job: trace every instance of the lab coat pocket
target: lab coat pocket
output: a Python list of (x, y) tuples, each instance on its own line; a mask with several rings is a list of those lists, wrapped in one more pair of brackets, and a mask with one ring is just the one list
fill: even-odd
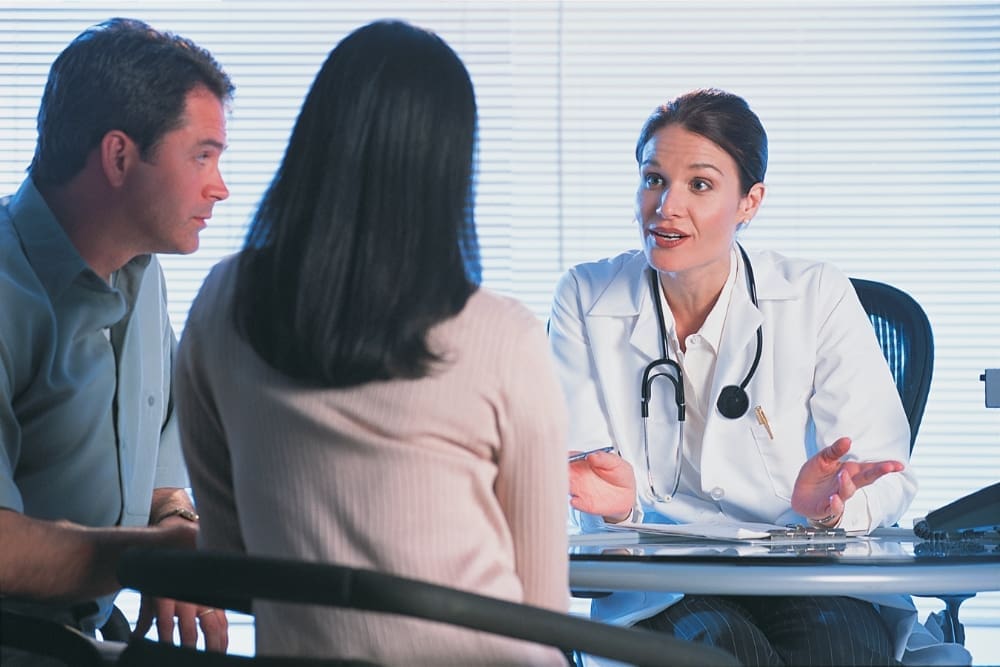
[(790, 503), (793, 488), (801, 463), (797, 465), (790, 461), (787, 455), (787, 448), (783, 448), (779, 439), (779, 426), (772, 422), (767, 426), (756, 422), (749, 427), (762, 465), (775, 496)]

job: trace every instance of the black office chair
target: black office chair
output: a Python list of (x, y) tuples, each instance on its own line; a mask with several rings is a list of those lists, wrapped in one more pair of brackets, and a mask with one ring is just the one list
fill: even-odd
[(129, 639), (131, 628), (127, 619), (118, 607), (113, 606), (109, 621), (99, 630), (101, 640), (89, 637), (71, 626), (5, 609), (0, 610), (0, 647), (11, 648), (41, 658), (47, 658), (63, 663), (69, 667), (92, 667), (98, 665), (113, 664)]
[(116, 663), (115, 667), (300, 667), (380, 667), (373, 663), (347, 659), (346, 660), (296, 657), (245, 656), (203, 651), (145, 639), (130, 641)]
[(108, 641), (126, 642), (129, 640), (132, 630), (130, 623), (122, 611), (117, 605), (113, 605), (110, 617), (98, 631), (103, 640)]
[[(912, 452), (927, 401), (934, 363), (934, 347), (932, 329), (925, 311), (910, 295), (895, 287), (884, 283), (856, 278), (850, 279), (873, 326), (880, 346), (889, 366), (910, 425), (910, 448)], [(959, 619), (959, 608), (962, 602), (975, 594), (942, 594), (934, 596), (944, 601), (945, 609), (939, 617), (945, 640), (964, 644), (964, 628)]]
[(100, 642), (90, 638), (72, 627), (49, 620), (26, 615), (3, 609), (0, 613), (0, 647), (15, 649), (39, 658), (45, 658), (68, 667), (104, 667), (115, 664), (118, 656), (124, 645), (120, 644), (112, 650), (110, 643)]
[[(434, 584), (368, 570), (328, 564), (200, 551), (133, 549), (123, 554), (117, 576), (123, 585), (151, 595), (164, 596), (252, 614), (252, 601), (262, 599), (294, 603), (322, 605), (395, 614), (429, 620), (613, 659), (637, 665), (681, 667), (685, 665), (738, 665), (735, 657), (714, 647), (688, 642), (649, 631), (614, 626), (524, 604), (513, 603)], [(151, 642), (131, 643), (118, 662), (121, 667), (131, 664), (153, 665), (152, 661), (129, 663), (131, 651), (149, 649)], [(162, 644), (155, 648), (163, 654), (174, 648)], [(256, 664), (293, 664), (288, 661)], [(294, 664), (325, 664), (313, 661)]]
[(896, 287), (884, 283), (856, 278), (850, 278), (861, 303), (869, 317), (901, 398), (910, 426), (910, 448), (912, 452), (927, 400), (933, 370), (934, 356), (934, 346), (931, 325), (925, 312), (911, 296)]

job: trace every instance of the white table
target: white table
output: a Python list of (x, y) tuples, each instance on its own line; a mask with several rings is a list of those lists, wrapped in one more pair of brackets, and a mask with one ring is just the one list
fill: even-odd
[(845, 595), (870, 593), (899, 593), (935, 596), (1000, 590), (1000, 544), (986, 544), (981, 552), (943, 555), (924, 555), (935, 546), (916, 538), (909, 529), (882, 529), (867, 537), (851, 537), (838, 542), (809, 544), (804, 542), (770, 544), (760, 541), (742, 543), (670, 538), (643, 538), (637, 543), (622, 542), (622, 538), (610, 532), (606, 541), (570, 547), (570, 585), (573, 590), (602, 591), (640, 590), (707, 594), (753, 595)]

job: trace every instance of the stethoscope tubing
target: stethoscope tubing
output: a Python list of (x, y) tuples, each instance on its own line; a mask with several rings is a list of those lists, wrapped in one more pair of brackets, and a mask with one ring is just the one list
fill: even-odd
[[(661, 357), (647, 364), (643, 371), (640, 398), (643, 434), (643, 444), (649, 490), (655, 500), (668, 501), (676, 494), (680, 480), (681, 450), (683, 443), (683, 429), (685, 418), (685, 400), (682, 370), (679, 363), (669, 357), (669, 344), (659, 289), (658, 272), (650, 266), (649, 275), (650, 293), (656, 313), (660, 339)], [(678, 440), (675, 455), (675, 471), (673, 487), (670, 495), (662, 496), (657, 493), (654, 484), (650, 457), (647, 425), (653, 381), (659, 377), (665, 377), (673, 384), (678, 417)], [(728, 385), (721, 390), (716, 405), (722, 416), (736, 420), (746, 414), (750, 404), (746, 389), (757, 369), (762, 355), (762, 326), (758, 326), (756, 333), (756, 348), (754, 358), (747, 373), (739, 385)], [(746, 272), (746, 283), (751, 302), (758, 308), (755, 279), (750, 259), (744, 248), (737, 244)], [(665, 365), (667, 370), (656, 370)]]

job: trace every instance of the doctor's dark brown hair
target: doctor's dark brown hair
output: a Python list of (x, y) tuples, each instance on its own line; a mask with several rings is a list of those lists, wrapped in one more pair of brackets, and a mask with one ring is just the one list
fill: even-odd
[(328, 56), (306, 97), (281, 164), (254, 217), (239, 261), (234, 312), (236, 325), (262, 359), (289, 377), (322, 387), (349, 387), (377, 380), (423, 377), (440, 357), (428, 347), (427, 334), (432, 326), (459, 313), (479, 285), (479, 257), (473, 217), (473, 169), (477, 111), (471, 79), (459, 56), (436, 34), (399, 21), (378, 21), (351, 32)]
[(707, 138), (728, 153), (739, 167), (742, 194), (747, 194), (753, 185), (764, 180), (768, 156), (768, 145), (766, 133), (758, 117), (743, 98), (720, 89), (699, 89), (681, 95), (656, 108), (646, 121), (640, 133), (636, 147), (636, 160), (641, 163), (643, 147), (657, 131), (666, 126), (676, 124), (688, 131)]

